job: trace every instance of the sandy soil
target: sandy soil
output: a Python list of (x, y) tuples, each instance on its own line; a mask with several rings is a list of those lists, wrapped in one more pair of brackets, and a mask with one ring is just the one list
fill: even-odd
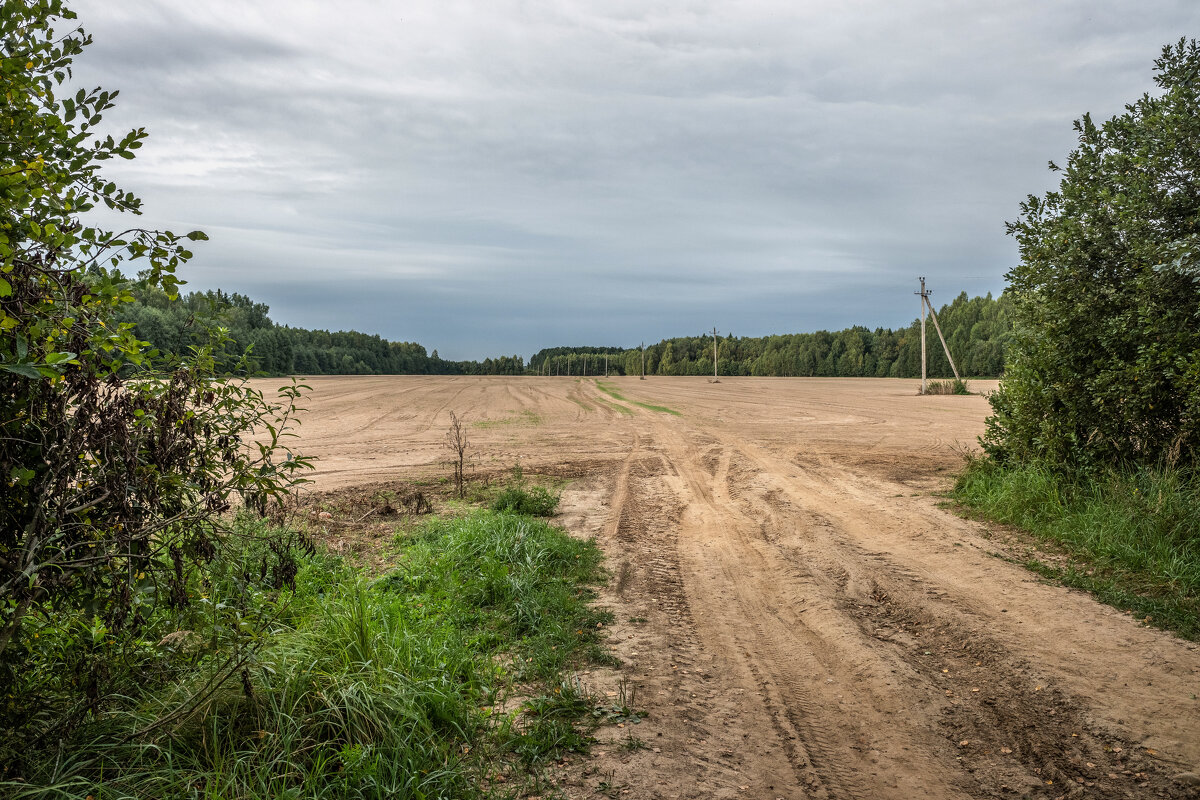
[[(478, 470), (499, 470), (519, 461), (528, 471), (571, 476), (559, 521), (575, 534), (598, 538), (615, 576), (602, 600), (618, 615), (611, 642), (624, 667), (583, 676), (597, 691), (634, 693), (633, 705), (650, 713), (640, 725), (604, 729), (594, 758), (562, 764), (557, 778), (570, 797), (727, 798), (1187, 797), (1197, 793), (1185, 774), (1200, 770), (1200, 650), (1077, 592), (1046, 584), (1016, 564), (990, 529), (944, 509), (938, 496), (983, 428), (988, 408), (982, 397), (917, 397), (914, 381), (822, 379), (610, 379), (623, 401), (601, 391), (592, 378), (314, 378), (300, 449), (319, 458), (318, 490), (444, 473), (448, 452), (441, 447), (452, 411), (467, 419)], [(636, 402), (672, 408), (679, 416), (636, 406)]]

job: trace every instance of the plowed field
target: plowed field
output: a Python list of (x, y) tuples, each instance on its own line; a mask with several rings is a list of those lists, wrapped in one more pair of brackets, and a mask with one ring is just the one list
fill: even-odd
[(500, 472), (519, 461), (525, 470), (568, 477), (559, 521), (575, 534), (598, 537), (615, 576), (603, 600), (618, 615), (611, 639), (624, 668), (585, 675), (597, 691), (623, 691), (650, 716), (641, 724), (606, 730), (594, 759), (564, 765), (558, 775), (569, 797), (591, 797), (600, 790), (628, 798), (802, 798), (1123, 797), (1191, 796), (1186, 776), (1200, 765), (1200, 650), (1076, 591), (1046, 584), (1019, 565), (1021, 539), (954, 515), (939, 496), (982, 430), (988, 407), (983, 397), (917, 397), (915, 381), (852, 379), (647, 379), (390, 377), (313, 379), (299, 449), (319, 457), (317, 490), (446, 474), (444, 440), (451, 410), (466, 420), (477, 472)]

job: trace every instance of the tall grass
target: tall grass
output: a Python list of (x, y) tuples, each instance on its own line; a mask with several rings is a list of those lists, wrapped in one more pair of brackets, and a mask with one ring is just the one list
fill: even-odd
[(957, 379), (937, 380), (928, 380), (924, 392), (918, 391), (918, 394), (933, 395), (968, 395), (972, 394), (966, 381)]
[[(609, 617), (589, 605), (592, 585), (600, 576), (600, 553), (592, 543), (576, 540), (545, 523), (516, 515), (482, 512), (466, 518), (430, 522), (417, 536), (397, 541), (396, 569), (372, 581), (344, 562), (317, 556), (301, 566), (294, 596), (278, 596), (277, 625), (243, 668), (235, 668), (201, 704), (189, 702), (225, 661), (215, 659), (178, 681), (92, 721), (57, 753), (30, 762), (22, 779), (0, 782), (0, 796), (91, 798), (331, 798), (468, 798), (482, 794), (494, 773), (522, 769), (566, 748), (584, 749), (588, 742), (576, 719), (595, 705), (570, 677), (570, 670), (599, 647), (598, 625)], [(534, 695), (525, 703), (511, 703), (513, 692)]]
[(955, 498), (991, 519), (1019, 527), (1060, 546), (1068, 557), (1065, 564), (1032, 559), (1029, 566), (1048, 576), (1093, 592), (1106, 602), (1150, 618), (1152, 623), (1171, 629), (1190, 639), (1200, 638), (1200, 486), (1193, 473), (1175, 469), (1116, 471), (1089, 477), (1066, 477), (1038, 463), (1002, 467), (986, 459), (972, 460), (956, 485)]

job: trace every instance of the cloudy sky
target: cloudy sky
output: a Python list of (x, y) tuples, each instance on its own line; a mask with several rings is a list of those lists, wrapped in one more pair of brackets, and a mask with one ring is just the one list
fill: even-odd
[(122, 90), (110, 126), (146, 126), (152, 136), (136, 161), (113, 165), (107, 174), (146, 200), (145, 225), (210, 233), (183, 274), (192, 288), (238, 290), (270, 305), (275, 321), (306, 327), (360, 330), (424, 344), (453, 359), (519, 353), (559, 344), (633, 345), (711, 328), (746, 335), (906, 323), (917, 315), (916, 276), (927, 275), (936, 302), (1001, 290), (1017, 249), (1003, 229), (1025, 195), (1053, 187), (1046, 161), (1063, 159), (1073, 144), (1071, 121), (1087, 110), (1104, 119), (1152, 87), (1152, 63), (1165, 43), (1200, 35), (1200, 5), (1193, 0), (814, 1), (602, 0), (308, 0), (83, 0), (73, 5), (96, 42), (75, 65), (80, 82)]

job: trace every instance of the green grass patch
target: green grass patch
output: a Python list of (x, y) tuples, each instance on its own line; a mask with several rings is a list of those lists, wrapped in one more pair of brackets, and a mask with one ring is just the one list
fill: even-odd
[(582, 409), (587, 412), (590, 412), (594, 409), (591, 405), (581, 400), (569, 395), (567, 399), (579, 406)]
[(1004, 468), (989, 460), (975, 459), (959, 479), (953, 494), (959, 502), (989, 519), (1014, 525), (1055, 546), (1061, 558), (1030, 558), (1026, 565), (1044, 576), (1093, 593), (1097, 598), (1192, 640), (1200, 639), (1200, 486), (1192, 474), (1177, 470), (1115, 471), (1092, 477), (1067, 477), (1036, 463)]
[(538, 517), (548, 517), (553, 515), (560, 498), (542, 486), (533, 486), (527, 489), (515, 485), (502, 490), (491, 505), (492, 511), (506, 512)]
[(611, 385), (596, 381), (596, 385), (599, 390), (618, 400), (635, 405), (644, 409), (661, 413), (665, 413), (676, 416), (682, 416), (681, 412), (664, 406), (649, 404), (630, 399), (622, 395)]
[(479, 429), (488, 429), (500, 427), (517, 425), (534, 426), (541, 424), (542, 418), (531, 410), (527, 409), (504, 417), (480, 420), (471, 423), (472, 427)]
[(613, 402), (604, 398), (597, 397), (595, 400), (604, 406), (624, 415), (632, 416), (634, 413), (632, 409), (619, 403)]
[[(542, 521), (516, 514), (479, 511), (459, 519), (435, 519), (397, 539), (392, 570), (373, 580), (345, 561), (315, 552), (299, 561), (295, 592), (258, 591), (254, 604), (269, 623), (241, 654), (210, 648), (220, 632), (200, 626), (182, 641), (195, 651), (167, 681), (151, 675), (59, 741), (42, 740), (0, 779), (0, 794), (7, 797), (112, 798), (466, 798), (486, 796), (497, 773), (505, 776), (504, 795), (538, 784), (538, 764), (567, 750), (587, 751), (598, 704), (571, 675), (592, 654), (603, 653), (602, 634), (612, 615), (591, 605), (594, 585), (601, 579), (601, 555), (594, 543), (577, 540)], [(40, 675), (42, 692), (71, 676)], [(254, 582), (257, 574), (231, 569), (231, 579)], [(198, 702), (192, 699), (212, 685), (217, 688)], [(215, 625), (229, 625), (229, 620), (214, 612)], [(31, 736), (32, 732), (8, 731), (5, 736)]]

